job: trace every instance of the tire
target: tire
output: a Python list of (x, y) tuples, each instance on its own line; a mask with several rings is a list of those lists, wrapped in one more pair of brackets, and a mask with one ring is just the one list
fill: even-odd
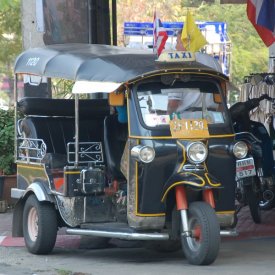
[(33, 254), (46, 254), (50, 253), (53, 249), (56, 241), (57, 231), (57, 218), (56, 211), (54, 207), (51, 203), (47, 202), (39, 202), (35, 195), (30, 195), (26, 201), (24, 208), (23, 215), (23, 234), (26, 246), (29, 252)]
[(251, 186), (246, 186), (245, 189), (245, 193), (247, 201), (247, 203), (249, 207), (252, 218), (254, 222), (254, 223), (259, 224), (261, 223), (261, 212), (259, 203), (260, 201), (258, 196)]
[(217, 217), (213, 208), (208, 204), (204, 202), (192, 202), (188, 210), (188, 223), (191, 233), (190, 237), (181, 236), (182, 246), (183, 251), (189, 263), (195, 265), (208, 265), (214, 262), (218, 254), (220, 245), (220, 226)]

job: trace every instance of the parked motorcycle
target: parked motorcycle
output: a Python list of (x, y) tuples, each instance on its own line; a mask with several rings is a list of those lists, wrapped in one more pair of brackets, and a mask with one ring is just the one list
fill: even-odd
[(262, 123), (256, 121), (252, 121), (249, 116), (250, 111), (258, 107), (261, 101), (265, 99), (274, 102), (274, 99), (265, 94), (257, 98), (249, 99), (245, 102), (239, 102), (233, 105), (230, 109), (231, 117), (233, 122), (233, 126), (236, 133), (236, 139), (241, 140), (246, 140), (250, 145), (251, 152), (255, 162), (256, 171), (256, 175), (245, 179), (245, 181), (237, 179), (236, 198), (242, 204), (249, 205), (252, 217), (255, 223), (260, 223), (260, 210), (266, 210), (271, 209), (274, 205), (274, 193), (275, 189), (274, 178), (274, 166), (272, 141), (265, 127)]

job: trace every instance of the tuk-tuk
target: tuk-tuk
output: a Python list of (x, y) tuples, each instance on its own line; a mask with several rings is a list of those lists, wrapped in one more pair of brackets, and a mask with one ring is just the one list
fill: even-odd
[[(156, 61), (155, 55), (146, 51), (105, 45), (67, 44), (30, 49), (20, 55), (15, 64), (16, 81), (21, 74), (28, 78), (73, 80), (74, 84), (71, 92), (73, 99), (26, 97), (19, 99), (15, 88), (17, 124), (16, 136), (17, 188), (12, 189), (12, 197), (17, 199), (13, 219), (13, 236), (24, 236), (27, 249), (34, 254), (46, 254), (51, 252), (55, 244), (58, 228), (66, 227), (66, 234), (93, 236), (106, 239), (115, 238), (130, 240), (142, 240), (151, 247), (164, 250), (176, 250), (182, 248), (189, 263), (197, 265), (205, 265), (213, 263), (218, 254), (221, 236), (236, 235), (235, 188), (236, 159), (246, 159), (247, 148), (243, 142), (236, 142), (226, 103), (227, 76), (196, 61), (195, 55), (190, 52), (165, 51)], [(184, 97), (189, 92), (186, 102), (198, 101), (198, 106), (182, 109), (169, 110), (169, 101)], [(119, 119), (121, 108), (127, 115), (123, 122)], [(32, 80), (28, 83), (38, 85), (37, 81)]]

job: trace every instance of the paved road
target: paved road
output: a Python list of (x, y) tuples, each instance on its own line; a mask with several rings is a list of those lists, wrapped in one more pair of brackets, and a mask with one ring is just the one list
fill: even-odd
[(89, 241), (76, 236), (64, 236), (61, 231), (57, 244), (52, 254), (45, 256), (30, 255), (26, 250), (22, 239), (13, 239), (10, 237), (5, 237), (10, 234), (12, 213), (0, 214), (0, 238), (2, 238), (2, 245), (0, 245), (0, 275), (20, 275), (24, 274), (53, 275), (82, 275), (86, 274), (99, 275), (103, 274), (122, 275), (162, 275), (172, 274), (205, 275), (245, 274), (270, 275), (275, 273), (275, 210), (265, 212), (263, 216), (264, 224), (255, 226), (245, 208), (240, 214), (238, 226), (240, 237), (233, 239), (223, 239), (221, 245), (219, 256), (213, 265), (204, 267), (196, 266), (192, 266), (188, 264), (181, 252), (171, 253), (159, 253), (145, 249), (136, 243), (113, 241), (110, 247), (103, 249), (82, 249), (86, 244), (89, 248)]
[(149, 275), (186, 274), (191, 275), (196, 274), (219, 275), (223, 274), (234, 275), (239, 274), (260, 275), (274, 274), (275, 270), (275, 255), (274, 251), (275, 243), (275, 238), (266, 238), (264, 239), (229, 241), (222, 242), (219, 256), (214, 264), (210, 266), (192, 266), (187, 263), (181, 252), (165, 254), (149, 251), (143, 248), (113, 248), (94, 250), (75, 249), (55, 248), (52, 254), (47, 256), (37, 256), (28, 254), (24, 248), (12, 248), (0, 247), (0, 274), (15, 275), (29, 274), (58, 275), (80, 274), (105, 275), (109, 274), (118, 275)]

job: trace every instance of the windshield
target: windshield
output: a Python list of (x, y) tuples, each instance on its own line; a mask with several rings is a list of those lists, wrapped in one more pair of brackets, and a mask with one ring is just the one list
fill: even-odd
[(217, 99), (219, 94), (219, 88), (214, 82), (201, 81), (195, 80), (197, 81), (190, 81), (186, 82), (178, 81), (169, 86), (159, 82), (153, 82), (140, 84), (137, 88), (137, 93), (139, 105), (143, 120), (146, 125), (150, 127), (154, 127), (164, 125), (168, 125), (170, 120), (175, 117), (182, 119), (206, 119), (208, 124), (220, 124), (225, 122), (225, 116), (224, 107), (220, 100)]

